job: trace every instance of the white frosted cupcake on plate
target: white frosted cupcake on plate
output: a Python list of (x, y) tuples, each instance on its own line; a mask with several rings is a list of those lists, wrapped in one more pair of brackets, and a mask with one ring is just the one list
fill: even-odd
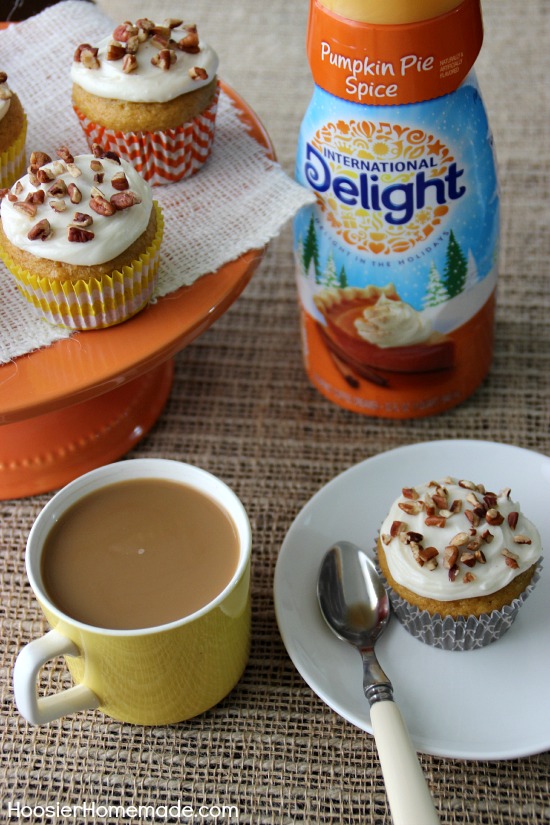
[(163, 229), (162, 212), (152, 197), (151, 189), (131, 165), (115, 154), (95, 145), (92, 154), (73, 157), (68, 148), (64, 146), (59, 149), (55, 160), (43, 152), (32, 152), (28, 173), (3, 193), (0, 209), (0, 255), (25, 298), (51, 323), (82, 330), (99, 329), (125, 321), (145, 307), (151, 297), (157, 278)]
[(218, 60), (216, 52), (200, 38), (196, 25), (173, 19), (157, 24), (145, 17), (134, 22), (127, 21), (117, 26), (110, 35), (97, 44), (82, 43), (76, 49), (71, 69), (73, 107), (90, 145), (95, 142), (118, 153), (132, 164), (148, 182), (154, 185), (174, 182), (197, 172), (208, 159), (214, 137), (219, 90), (217, 74)]
[(497, 639), (511, 626), (520, 607), (538, 580), (541, 555), (541, 540), (537, 528), (523, 513), (519, 503), (513, 500), (508, 488), (496, 493), (468, 480), (449, 478), (404, 488), (392, 505), (381, 527), (377, 550), (379, 566), (387, 582), (394, 611), (408, 631), (428, 644), (447, 649), (470, 649), (484, 646)]

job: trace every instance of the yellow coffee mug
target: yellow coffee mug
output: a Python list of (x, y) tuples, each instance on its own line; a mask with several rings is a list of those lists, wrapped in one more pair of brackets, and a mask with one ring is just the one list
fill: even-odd
[[(44, 724), (73, 712), (96, 707), (118, 721), (147, 725), (163, 725), (191, 718), (212, 707), (228, 694), (241, 677), (248, 659), (250, 639), (250, 582), (251, 528), (245, 509), (233, 491), (219, 479), (204, 470), (181, 462), (162, 459), (134, 459), (103, 466), (80, 477), (55, 494), (39, 515), (29, 534), (26, 553), (26, 570), (32, 589), (52, 629), (46, 635), (31, 642), (20, 651), (14, 670), (14, 691), (16, 704), (23, 717), (33, 724)], [(144, 478), (162, 479), (189, 485), (209, 496), (224, 507), (234, 522), (239, 542), (239, 561), (231, 581), (209, 604), (185, 618), (160, 626), (134, 630), (112, 630), (87, 625), (68, 616), (53, 604), (44, 589), (41, 572), (41, 558), (46, 539), (54, 523), (77, 501), (103, 486), (128, 480)], [(37, 696), (39, 670), (46, 662), (64, 655), (75, 686), (44, 697)]]

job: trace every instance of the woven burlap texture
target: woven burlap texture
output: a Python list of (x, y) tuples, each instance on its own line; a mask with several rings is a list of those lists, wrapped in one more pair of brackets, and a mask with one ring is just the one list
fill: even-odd
[[(263, 247), (311, 196), (287, 176), (278, 164), (269, 158), (264, 147), (248, 133), (229, 94), (222, 91), (219, 103), (215, 139), (211, 156), (199, 174), (178, 183), (154, 188), (154, 196), (164, 210), (165, 230), (159, 278), (153, 300), (192, 283), (200, 276), (218, 270), (223, 264), (235, 259), (248, 250)], [(53, 157), (59, 145), (68, 145), (74, 155), (90, 152), (71, 106), (71, 84), (69, 71), (74, 51), (79, 42), (95, 43), (113, 30), (112, 23), (101, 10), (74, 0), (67, 0), (31, 19), (0, 33), (0, 50), (3, 70), (7, 72), (10, 84), (20, 97), (28, 116), (27, 148), (29, 153), (35, 150), (45, 151)], [(71, 332), (46, 323), (19, 293), (15, 281), (0, 261), (0, 288), (3, 294), (0, 309), (0, 363), (68, 336)], [(75, 38), (60, 38), (65, 21), (78, 16), (79, 30)], [(21, 49), (32, 55), (32, 61), (20, 60)]]

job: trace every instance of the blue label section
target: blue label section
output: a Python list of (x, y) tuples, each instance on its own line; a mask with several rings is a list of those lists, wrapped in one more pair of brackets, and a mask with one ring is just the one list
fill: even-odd
[(498, 188), (491, 134), (476, 80), (472, 73), (457, 91), (442, 98), (418, 104), (386, 107), (348, 103), (317, 88), (301, 127), (296, 168), (296, 180), (317, 193), (319, 204), (302, 210), (295, 220), (295, 248), (301, 295), (327, 288), (382, 286), (393, 283), (400, 298), (419, 312), (428, 312), (435, 327), (447, 332), (466, 320), (484, 303), (494, 287), (497, 271), (499, 219)]

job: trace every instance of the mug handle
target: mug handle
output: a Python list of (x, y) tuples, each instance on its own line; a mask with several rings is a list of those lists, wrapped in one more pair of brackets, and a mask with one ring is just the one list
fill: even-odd
[(55, 630), (51, 630), (43, 636), (30, 642), (20, 651), (14, 667), (13, 678), (15, 702), (21, 715), (33, 724), (46, 724), (65, 715), (79, 711), (98, 708), (100, 701), (96, 694), (86, 686), (81, 684), (54, 694), (41, 698), (37, 696), (37, 686), (39, 671), (45, 663), (61, 655), (80, 656), (80, 650), (72, 640)]

